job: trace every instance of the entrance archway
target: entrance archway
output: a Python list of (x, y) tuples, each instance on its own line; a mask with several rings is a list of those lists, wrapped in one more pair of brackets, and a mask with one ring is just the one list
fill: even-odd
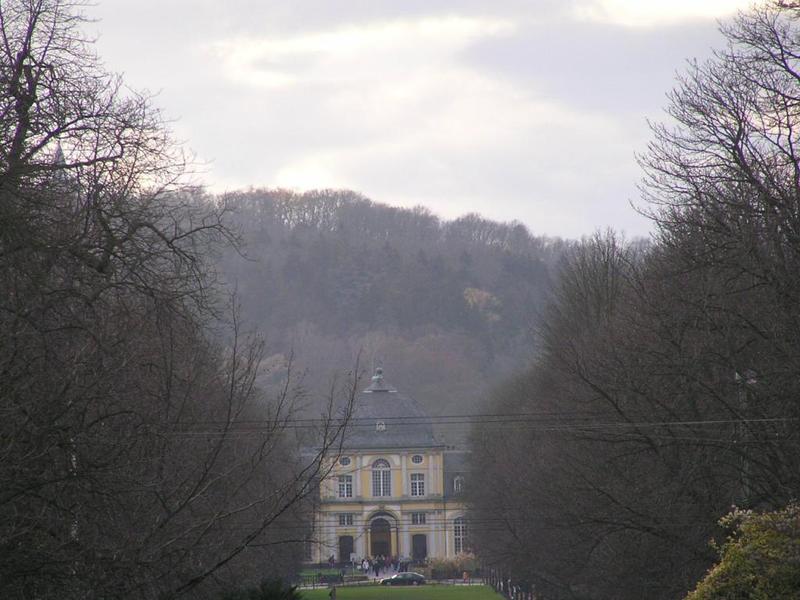
[(370, 553), (373, 557), (378, 555), (387, 556), (391, 556), (391, 529), (389, 521), (384, 518), (380, 517), (375, 519), (371, 522), (370, 529)]

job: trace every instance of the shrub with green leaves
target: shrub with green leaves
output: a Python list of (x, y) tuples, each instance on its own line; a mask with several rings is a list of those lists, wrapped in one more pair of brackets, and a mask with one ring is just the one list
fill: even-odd
[(800, 591), (800, 504), (794, 503), (782, 510), (764, 513), (756, 513), (751, 511), (735, 510), (721, 520), (720, 524), (733, 530), (726, 542), (719, 548), (720, 562), (710, 570), (694, 591), (689, 594), (685, 600), (796, 600)]

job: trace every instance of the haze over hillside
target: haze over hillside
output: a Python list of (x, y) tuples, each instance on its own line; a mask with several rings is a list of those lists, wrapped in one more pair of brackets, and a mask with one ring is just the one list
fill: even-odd
[(246, 325), (265, 334), (272, 366), (278, 366), (293, 350), (297, 367), (306, 372), (304, 382), (313, 399), (323, 396), (332, 378), (352, 368), (360, 352), (362, 368), (367, 371), (382, 364), (391, 383), (417, 398), (433, 415), (474, 412), (490, 387), (530, 361), (535, 346), (533, 337), (538, 311), (547, 297), (555, 264), (568, 243), (558, 239), (534, 236), (520, 223), (498, 223), (471, 214), (452, 221), (442, 221), (425, 208), (401, 209), (374, 202), (352, 191), (325, 190), (296, 193), (283, 190), (256, 190), (234, 193), (227, 197), (244, 236), (246, 260), (231, 251), (222, 260), (224, 276), (236, 287)]

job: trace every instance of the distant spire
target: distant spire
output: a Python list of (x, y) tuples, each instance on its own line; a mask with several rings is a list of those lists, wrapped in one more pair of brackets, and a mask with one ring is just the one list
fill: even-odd
[(60, 142), (56, 142), (56, 146), (55, 151), (53, 157), (53, 164), (60, 167), (66, 164), (65, 156)]
[(66, 184), (68, 181), (67, 170), (66, 172), (67, 162), (60, 142), (56, 141), (55, 148), (52, 158), (52, 166), (54, 167), (53, 176), (59, 184)]

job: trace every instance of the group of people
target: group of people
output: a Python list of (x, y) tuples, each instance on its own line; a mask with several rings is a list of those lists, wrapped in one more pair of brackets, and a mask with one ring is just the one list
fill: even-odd
[(365, 557), (361, 562), (361, 570), (366, 574), (374, 573), (374, 577), (379, 577), (381, 573), (391, 569), (399, 572), (407, 570), (408, 565), (408, 561), (395, 556), (385, 556), (379, 555), (375, 557)]

